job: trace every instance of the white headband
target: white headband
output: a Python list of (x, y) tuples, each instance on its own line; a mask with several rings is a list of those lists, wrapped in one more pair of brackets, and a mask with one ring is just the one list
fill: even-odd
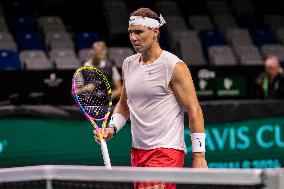
[(166, 22), (160, 13), (160, 23), (158, 20), (147, 17), (137, 16), (131, 16), (129, 20), (129, 25), (136, 25), (143, 26), (151, 28), (158, 28), (165, 24)]

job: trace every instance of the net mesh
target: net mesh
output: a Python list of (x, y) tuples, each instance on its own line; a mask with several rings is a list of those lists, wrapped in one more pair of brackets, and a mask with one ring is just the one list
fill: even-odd
[(105, 83), (101, 75), (96, 72), (95, 70), (89, 69), (82, 69), (81, 71), (77, 72), (78, 73), (74, 76), (76, 93), (78, 102), (79, 102), (82, 107), (88, 115), (95, 119), (100, 119), (104, 118), (107, 113), (109, 109), (109, 103), (111, 99), (111, 97), (108, 91), (107, 85)]
[(72, 189), (130, 189), (134, 188), (135, 183), (147, 182), (148, 183), (160, 181), (165, 184), (168, 183), (175, 184), (177, 189), (238, 189), (259, 189), (264, 188), (262, 172), (257, 170), (218, 170), (198, 171), (190, 169), (169, 169), (165, 168), (159, 169), (130, 168), (122, 167), (117, 168), (115, 167), (111, 170), (100, 167), (76, 166), (37, 166), (30, 168), (31, 167), (20, 168), (0, 169), (0, 189)]

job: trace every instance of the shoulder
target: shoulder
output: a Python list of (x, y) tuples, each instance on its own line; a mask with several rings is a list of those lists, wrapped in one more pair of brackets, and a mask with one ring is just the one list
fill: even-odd
[(139, 57), (139, 53), (136, 53), (136, 54), (129, 56), (126, 58), (125, 58), (124, 62), (130, 62), (134, 61)]
[(138, 60), (139, 58), (139, 53), (136, 53), (136, 54), (129, 56), (126, 58), (125, 59), (123, 62), (123, 69), (124, 69), (132, 62), (134, 62)]
[(166, 61), (170, 63), (174, 63), (174, 64), (178, 62), (182, 62), (182, 60), (178, 57), (172, 53), (167, 51), (164, 51), (164, 56), (163, 57)]
[(178, 63), (182, 63), (184, 62), (175, 55), (167, 51), (164, 51), (163, 60), (164, 63), (165, 61), (166, 65), (166, 66), (169, 72), (171, 73), (173, 72), (175, 68)]

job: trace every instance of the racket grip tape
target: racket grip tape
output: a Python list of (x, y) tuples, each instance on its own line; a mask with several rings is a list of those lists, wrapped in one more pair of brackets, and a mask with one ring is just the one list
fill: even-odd
[(105, 166), (107, 168), (111, 169), (110, 157), (109, 156), (107, 145), (105, 140), (103, 139), (101, 139), (101, 149), (102, 153)]

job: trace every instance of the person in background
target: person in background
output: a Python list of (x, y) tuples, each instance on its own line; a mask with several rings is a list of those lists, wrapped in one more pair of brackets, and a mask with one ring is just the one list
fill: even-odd
[(106, 76), (111, 84), (112, 92), (112, 99), (115, 100), (119, 100), (122, 88), (121, 76), (118, 70), (111, 62), (108, 58), (107, 56), (108, 54), (108, 50), (105, 42), (103, 41), (98, 41), (93, 43), (91, 53), (91, 59), (84, 63), (84, 66), (93, 66), (99, 68)]
[(284, 98), (284, 74), (278, 59), (276, 56), (270, 56), (272, 57), (268, 57), (265, 61), (265, 72), (264, 72), (258, 77), (256, 81), (257, 87), (257, 97), (260, 98), (268, 99), (277, 98)]

